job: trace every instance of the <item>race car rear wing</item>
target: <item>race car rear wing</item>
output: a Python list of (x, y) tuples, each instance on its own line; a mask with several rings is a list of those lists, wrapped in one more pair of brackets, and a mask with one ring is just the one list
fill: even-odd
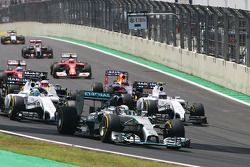
[(87, 100), (89, 100), (94, 101), (94, 109), (95, 107), (95, 101), (100, 101), (100, 102), (104, 103), (110, 99), (111, 98), (111, 94), (110, 93), (102, 92), (97, 92), (81, 90), (81, 91), (78, 92), (76, 96), (76, 108), (78, 113), (81, 113), (83, 109), (84, 105), (84, 101)]
[(152, 94), (152, 91), (154, 87), (158, 85), (162, 86), (166, 84), (163, 82), (149, 82), (139, 81), (135, 81), (133, 84), (133, 92), (138, 92), (142, 93), (143, 96), (147, 96), (148, 94)]
[(25, 85), (25, 83), (29, 81), (29, 79), (21, 78), (12, 77), (8, 77), (6, 83), (8, 85), (17, 85), (21, 86)]
[(105, 73), (106, 76), (119, 76), (121, 74), (126, 75), (124, 76), (128, 77), (128, 72), (124, 71), (114, 70), (106, 70)]
[(8, 60), (7, 63), (7, 65), (12, 66), (26, 66), (26, 61), (24, 60)]
[(61, 58), (72, 58), (76, 59), (77, 58), (77, 54), (75, 53), (62, 53)]
[(18, 33), (14, 30), (10, 30), (6, 32), (9, 34), (14, 34)]
[(42, 40), (36, 40), (32, 39), (31, 41), (30, 39), (30, 43), (34, 44), (38, 43), (42, 43)]
[(23, 76), (23, 78), (32, 80), (34, 81), (43, 80), (47, 79), (48, 73), (46, 72), (32, 71), (24, 71)]

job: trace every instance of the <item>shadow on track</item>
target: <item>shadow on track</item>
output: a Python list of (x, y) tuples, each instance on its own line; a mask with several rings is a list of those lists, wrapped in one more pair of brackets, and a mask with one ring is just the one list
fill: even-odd
[(58, 135), (56, 128), (56, 126), (54, 129), (44, 128), (37, 128), (35, 127), (36, 125), (33, 127), (26, 127), (18, 125), (4, 125), (0, 124), (0, 129), (3, 130), (10, 131), (18, 133), (22, 133), (23, 132), (27, 133), (42, 134), (49, 134)]
[(204, 144), (192, 143), (192, 148), (194, 149), (210, 151), (219, 152), (229, 153), (244, 154), (250, 154), (250, 148), (239, 147), (231, 146), (226, 146), (216, 145)]

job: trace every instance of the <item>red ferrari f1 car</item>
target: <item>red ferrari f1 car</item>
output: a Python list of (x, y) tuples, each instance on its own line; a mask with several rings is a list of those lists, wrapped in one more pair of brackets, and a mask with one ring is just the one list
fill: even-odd
[(77, 60), (77, 55), (74, 53), (63, 53), (61, 57), (62, 58), (60, 62), (55, 62), (51, 65), (50, 70), (50, 74), (55, 78), (67, 78), (65, 77), (72, 78), (82, 78), (91, 79), (92, 74), (91, 70), (91, 66), (86, 62), (82, 62)]
[(23, 78), (23, 72), (26, 71), (27, 71), (26, 66), (26, 62), (23, 60), (8, 60), (7, 63), (7, 68), (6, 70), (2, 70), (0, 73), (2, 74), (0, 75), (4, 75), (8, 77), (11, 76), (18, 78)]

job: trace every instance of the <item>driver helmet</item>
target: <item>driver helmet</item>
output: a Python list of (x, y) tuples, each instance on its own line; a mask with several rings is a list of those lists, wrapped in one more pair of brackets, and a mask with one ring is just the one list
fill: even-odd
[(69, 63), (74, 63), (76, 61), (74, 59), (70, 58), (69, 61)]
[(167, 95), (166, 92), (159, 92), (159, 99), (167, 99)]
[(21, 72), (23, 71), (23, 67), (19, 66), (16, 68), (16, 71)]
[(48, 80), (42, 80), (41, 82), (41, 86), (42, 88), (46, 88), (50, 85), (49, 84)]
[(117, 82), (120, 84), (124, 83), (125, 81), (126, 83), (126, 76), (122, 73), (120, 74), (119, 75), (117, 79)]
[(39, 44), (35, 44), (35, 47), (40, 47), (40, 45)]
[(40, 91), (38, 90), (38, 86), (33, 86), (35, 87), (31, 87), (30, 90), (30, 96), (39, 96), (40, 95)]
[(119, 114), (122, 115), (126, 115), (128, 113), (129, 109), (129, 107), (125, 105), (120, 105), (122, 106), (118, 106)]

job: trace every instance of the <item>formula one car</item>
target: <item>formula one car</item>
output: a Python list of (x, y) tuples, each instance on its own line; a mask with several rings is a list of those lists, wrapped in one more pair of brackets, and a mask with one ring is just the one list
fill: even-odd
[(17, 86), (15, 92), (9, 93), (4, 97), (3, 95), (4, 100), (4, 104), (5, 105), (1, 106), (2, 112), (7, 114), (11, 120), (20, 120), (24, 118), (36, 118), (42, 120), (51, 121), (55, 121), (57, 113), (57, 108), (60, 103), (60, 98), (57, 93), (58, 91), (63, 92), (59, 85), (55, 86), (49, 83), (48, 80), (35, 80), (38, 78), (36, 76), (44, 76), (47, 74), (43, 72), (37, 72), (31, 71), (33, 72), (27, 72), (33, 78), (26, 80), (18, 78), (11, 78), (13, 77), (8, 78), (8, 85), (15, 85), (19, 86), (21, 83), (25, 83), (21, 89)]
[(64, 77), (73, 78), (82, 78), (91, 79), (92, 75), (91, 66), (86, 62), (82, 62), (77, 60), (77, 55), (74, 53), (63, 53), (61, 57), (62, 58), (60, 62), (55, 62), (51, 65), (50, 70), (50, 74), (55, 78), (66, 78)]
[(25, 58), (53, 58), (53, 49), (51, 47), (43, 45), (41, 40), (30, 40), (30, 45), (28, 46), (23, 47), (22, 50), (22, 57)]
[[(107, 70), (105, 71), (105, 75), (104, 86), (102, 83), (98, 82), (94, 83), (92, 86), (92, 90), (98, 92), (107, 92), (113, 94), (119, 95), (126, 94), (132, 94), (132, 86), (129, 85), (128, 80), (128, 72), (124, 71), (114, 70)], [(112, 77), (116, 77), (116, 79), (110, 82), (111, 78)]]
[(204, 106), (200, 103), (193, 103), (190, 107), (188, 104), (185, 100), (180, 98), (181, 97), (173, 97), (167, 96), (166, 92), (164, 90), (164, 86), (163, 88), (164, 83), (150, 82), (135, 82), (133, 85), (136, 90), (136, 96), (140, 98), (138, 98), (136, 107), (139, 112), (145, 113), (155, 121), (153, 122), (157, 122), (162, 119), (164, 123), (167, 119), (178, 119), (184, 122), (187, 122), (195, 124), (206, 124), (207, 122), (207, 116), (206, 118), (205, 113)]
[(1, 36), (1, 43), (4, 44), (25, 44), (25, 37), (21, 35), (17, 35), (16, 31), (12, 30), (8, 31), (7, 30), (7, 35), (5, 36)]
[(7, 66), (6, 70), (1, 70), (0, 73), (0, 80), (3, 79), (4, 76), (5, 78), (11, 76), (19, 78), (23, 78), (23, 72), (26, 71), (27, 71), (26, 66), (26, 62), (23, 60), (8, 60), (7, 62)]
[[(126, 143), (144, 145), (150, 145), (163, 146), (168, 148), (177, 149), (190, 146), (190, 140), (185, 137), (185, 130), (183, 124), (178, 120), (168, 120), (161, 128), (160, 126), (156, 127), (152, 124), (149, 118), (140, 114), (133, 110), (129, 110), (126, 105), (117, 105), (111, 106), (106, 104), (114, 104), (117, 98), (112, 98), (110, 94), (105, 92), (79, 91), (76, 97), (75, 101), (70, 100), (65, 103), (58, 111), (58, 122), (57, 129), (59, 133), (66, 134), (73, 134), (77, 131), (81, 133), (86, 136), (96, 137), (100, 137), (102, 142), (115, 143)], [(91, 106), (89, 109), (90, 114), (87, 116), (83, 116), (83, 110), (87, 100), (94, 101), (94, 106)], [(159, 128), (163, 132), (163, 137), (162, 139), (155, 129), (155, 128)], [(96, 107), (97, 101), (101, 101), (100, 107)]]

